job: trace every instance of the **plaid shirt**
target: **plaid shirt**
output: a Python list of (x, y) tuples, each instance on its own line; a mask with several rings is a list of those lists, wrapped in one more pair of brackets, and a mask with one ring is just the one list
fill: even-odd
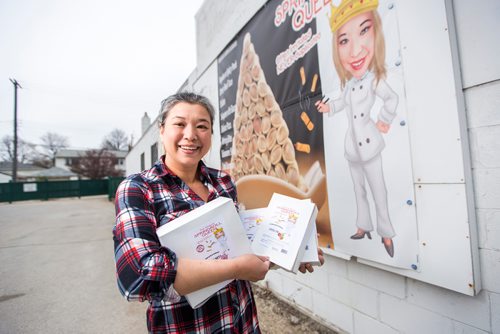
[[(119, 290), (127, 300), (150, 301), (147, 313), (147, 324), (149, 332), (154, 333), (260, 333), (255, 303), (249, 282), (245, 281), (235, 280), (218, 292), (199, 308), (192, 309), (184, 297), (172, 298), (173, 284), (176, 277), (177, 263), (176, 254), (171, 250), (160, 245), (155, 231), (158, 227), (187, 212), (204, 204), (203, 200), (187, 186), (184, 182), (165, 166), (163, 157), (150, 169), (127, 177), (119, 186), (116, 193), (116, 222), (113, 233), (117, 279)], [(209, 191), (208, 202), (220, 196), (232, 198), (236, 205), (236, 188), (229, 175), (221, 171), (209, 168), (200, 162), (201, 179)]]

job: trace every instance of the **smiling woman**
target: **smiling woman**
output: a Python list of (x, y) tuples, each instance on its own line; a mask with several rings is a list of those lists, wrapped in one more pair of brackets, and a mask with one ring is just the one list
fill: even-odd
[[(118, 187), (116, 195), (116, 220), (113, 232), (117, 278), (120, 291), (128, 300), (149, 301), (147, 316), (148, 331), (152, 333), (191, 333), (195, 332), (220, 333), (260, 333), (256, 307), (250, 283), (264, 279), (270, 267), (269, 258), (248, 253), (231, 259), (194, 260), (177, 256), (174, 250), (161, 246), (156, 234), (157, 229), (178, 217), (219, 197), (231, 198), (237, 208), (236, 187), (230, 176), (223, 171), (207, 167), (201, 160), (210, 149), (214, 110), (207, 98), (193, 93), (178, 93), (163, 100), (159, 125), (161, 141), (166, 152), (151, 169), (127, 177)], [(191, 308), (184, 295), (226, 280), (232, 281), (196, 309)], [(304, 264), (300, 272), (313, 271), (309, 264)], [(226, 223), (241, 224), (240, 219)], [(191, 242), (186, 234), (186, 243)], [(325, 261), (320, 254), (320, 261)]]
[(209, 150), (211, 145), (211, 140), (213, 117), (213, 109), (206, 99), (193, 94), (184, 94), (180, 100), (178, 96), (171, 97), (164, 102), (165, 108), (162, 108), (163, 112), (161, 119), (160, 133), (165, 152), (165, 164), (189, 186), (202, 200), (206, 202), (208, 198), (208, 189), (201, 181), (197, 172), (199, 162)]
[(197, 171), (199, 162), (209, 150), (211, 145), (211, 140), (213, 117), (213, 109), (209, 103), (205, 98), (192, 94), (185, 94), (180, 98), (176, 95), (165, 100), (162, 106), (162, 114), (160, 126), (160, 133), (161, 139), (165, 152), (165, 164), (178, 176), (200, 197), (207, 202), (208, 190), (201, 182)]
[[(205, 97), (191, 93), (181, 93), (168, 97), (162, 104), (160, 123), (160, 137), (166, 153), (151, 169), (129, 176), (119, 186), (116, 195), (116, 222), (113, 232), (117, 276), (120, 292), (129, 300), (150, 301), (147, 313), (148, 332), (157, 333), (227, 332), (260, 333), (255, 303), (249, 281), (258, 281), (265, 277), (270, 264), (267, 258), (249, 254), (226, 260), (194, 260), (178, 257), (173, 250), (161, 246), (156, 234), (158, 228), (185, 213), (221, 196), (231, 198), (237, 206), (236, 187), (228, 174), (206, 166), (201, 160), (210, 148), (214, 110), (211, 104)], [(192, 309), (183, 295), (226, 280), (234, 280), (228, 285), (219, 291), (200, 307)], [(231, 223), (238, 224), (242, 222), (236, 221)]]

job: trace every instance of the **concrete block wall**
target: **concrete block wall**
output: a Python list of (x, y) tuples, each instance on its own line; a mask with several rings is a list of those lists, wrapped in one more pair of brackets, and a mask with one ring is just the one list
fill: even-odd
[(262, 283), (278, 295), (297, 307), (340, 332), (353, 333), (498, 333), (500, 299), (498, 294), (484, 290), (475, 297), (468, 296), (384, 271), (355, 262), (327, 256), (325, 266), (316, 269), (313, 274), (301, 275), (294, 275), (281, 270), (272, 271)]

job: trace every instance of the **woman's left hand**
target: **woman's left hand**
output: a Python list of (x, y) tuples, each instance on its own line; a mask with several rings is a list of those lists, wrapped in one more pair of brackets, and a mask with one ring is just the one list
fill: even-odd
[(380, 132), (384, 133), (384, 134), (388, 132), (390, 128), (390, 124), (385, 123), (381, 121), (377, 121), (376, 126)]
[[(302, 263), (299, 267), (299, 271), (302, 273), (306, 273), (306, 271), (312, 273), (314, 270), (313, 266), (309, 263)], [(318, 249), (318, 257), (320, 262), (320, 266), (323, 265), (324, 261), (323, 251), (319, 248)]]

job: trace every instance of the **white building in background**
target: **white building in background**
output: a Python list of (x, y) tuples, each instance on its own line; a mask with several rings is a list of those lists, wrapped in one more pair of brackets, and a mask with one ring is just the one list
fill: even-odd
[(159, 140), (159, 135), (158, 120), (159, 114), (157, 114), (152, 123), (149, 116), (146, 111), (141, 120), (141, 136), (134, 146), (128, 153), (126, 157), (126, 175), (139, 172), (152, 166), (161, 154), (162, 150)]
[[(500, 115), (500, 63), (497, 56), (500, 52), (500, 44), (496, 42), (500, 31), (500, 2), (493, 0), (476, 1), (458, 0), (444, 0), (438, 2), (446, 7), (446, 20), (449, 24), (441, 28), (450, 30), (452, 49), (458, 57), (460, 85), (457, 89), (463, 93), (471, 157), (471, 168), (473, 179), (473, 207), (478, 229), (477, 251), (479, 255), (480, 280), (476, 284), (481, 287), (476, 295), (470, 296), (361, 262), (328, 254), (324, 266), (316, 269), (313, 275), (293, 275), (280, 270), (271, 270), (263, 283), (281, 297), (330, 326), (349, 333), (500, 333)], [(234, 37), (267, 1), (235, 1), (205, 0), (196, 17), (197, 41), (197, 66), (184, 86), (194, 90), (207, 86), (198, 79), (217, 68), (217, 57)], [(150, 167), (161, 153), (156, 118), (148, 128), (143, 125), (143, 135), (126, 157), (127, 175)], [(218, 124), (216, 120), (212, 150), (207, 158), (207, 164), (220, 168)], [(218, 94), (216, 89), (202, 92), (218, 107)], [(418, 8), (430, 6), (434, 1), (414, 2)], [(445, 253), (447, 244), (433, 245)], [(449, 260), (453, 262), (454, 254), (448, 254)], [(425, 29), (424, 24), (413, 29)], [(429, 58), (433, 50), (428, 50)], [(166, 96), (173, 92), (165, 92)]]

